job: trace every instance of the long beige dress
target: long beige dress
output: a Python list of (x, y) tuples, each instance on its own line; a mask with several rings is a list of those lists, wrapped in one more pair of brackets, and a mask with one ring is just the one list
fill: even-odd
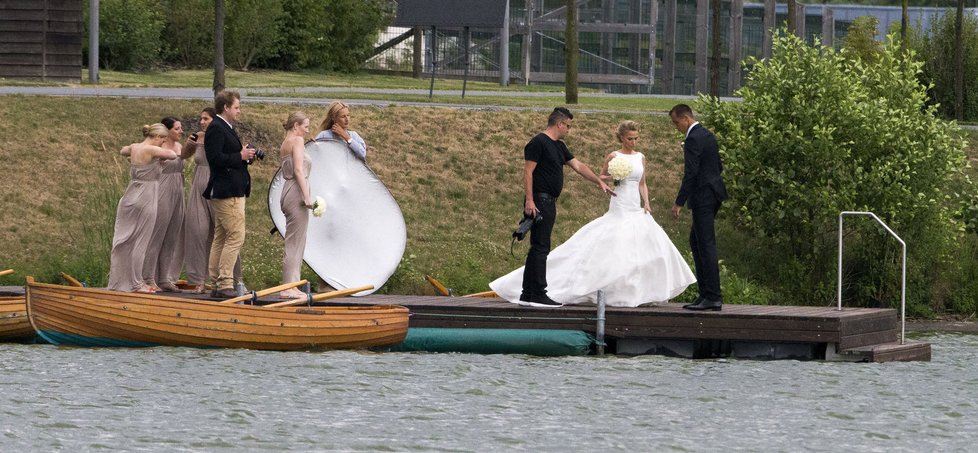
[(138, 290), (143, 286), (142, 269), (146, 252), (155, 224), (157, 212), (157, 195), (162, 166), (155, 159), (148, 165), (133, 165), (130, 170), (131, 180), (118, 205), (115, 224), (108, 285), (108, 289), (118, 291), (130, 292)]
[[(210, 177), (210, 172), (203, 143), (197, 143), (193, 160), (196, 165), (192, 178), (184, 219), (184, 260), (188, 283), (195, 285), (211, 283), (214, 276), (208, 276), (208, 260), (213, 238), (213, 227), (214, 223), (213, 214), (207, 201), (202, 195)], [(240, 256), (234, 268), (233, 275), (236, 282), (241, 282), (241, 264)]]
[(182, 231), (184, 219), (183, 188), (183, 160), (178, 158), (161, 162), (162, 172), (159, 185), (157, 214), (155, 227), (147, 250), (146, 257), (143, 267), (143, 280), (148, 284), (174, 283), (179, 276), (180, 266), (183, 261)]
[[(307, 228), (310, 210), (304, 206), (301, 188), (295, 178), (294, 164), (291, 154), (282, 158), (281, 169), (285, 182), (281, 198), (281, 208), (286, 218), (286, 231), (284, 235), (283, 283), (299, 281), (301, 266), (307, 235)], [(307, 180), (311, 170), (311, 160), (304, 154), (303, 165), (304, 172)]]

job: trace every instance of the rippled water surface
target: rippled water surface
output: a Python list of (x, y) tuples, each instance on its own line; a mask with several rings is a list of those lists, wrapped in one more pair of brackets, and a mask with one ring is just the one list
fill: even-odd
[(528, 356), (353, 352), (291, 353), (173, 348), (125, 349), (92, 349), (0, 344), (0, 451), (104, 450), (147, 451), (326, 451), (498, 451), (502, 450), (565, 451), (974, 451), (978, 436), (978, 336), (940, 334), (922, 338), (933, 343), (933, 362), (868, 364), (782, 361), (693, 360), (658, 357), (583, 357), (541, 358)]

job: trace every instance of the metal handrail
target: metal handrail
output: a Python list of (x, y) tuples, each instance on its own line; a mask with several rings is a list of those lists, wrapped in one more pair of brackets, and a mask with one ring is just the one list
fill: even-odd
[(870, 216), (874, 219), (901, 244), (902, 248), (901, 296), (901, 336), (900, 345), (905, 344), (906, 304), (905, 305), (906, 283), (906, 243), (894, 231), (872, 212), (842, 211), (839, 216), (839, 236), (838, 269), (838, 285), (837, 290), (838, 310), (842, 311), (842, 265), (843, 243), (843, 217), (846, 215), (859, 215)]

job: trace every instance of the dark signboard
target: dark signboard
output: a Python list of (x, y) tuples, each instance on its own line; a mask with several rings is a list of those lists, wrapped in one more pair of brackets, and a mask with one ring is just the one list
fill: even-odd
[(416, 26), (493, 28), (502, 28), (506, 16), (507, 0), (398, 0), (397, 15), (393, 25), (403, 27), (412, 27)]

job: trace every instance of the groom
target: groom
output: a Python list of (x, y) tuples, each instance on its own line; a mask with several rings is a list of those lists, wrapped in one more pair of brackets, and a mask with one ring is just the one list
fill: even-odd
[(685, 104), (678, 104), (671, 109), (669, 113), (673, 124), (680, 133), (685, 134), (684, 147), (684, 173), (678, 195), (671, 212), (677, 219), (684, 204), (692, 211), (692, 226), (690, 236), (690, 244), (694, 260), (699, 295), (692, 304), (684, 305), (684, 309), (721, 311), (722, 303), (714, 221), (722, 201), (727, 198), (727, 192), (721, 176), (722, 168), (717, 142), (713, 134), (697, 122), (690, 107)]

